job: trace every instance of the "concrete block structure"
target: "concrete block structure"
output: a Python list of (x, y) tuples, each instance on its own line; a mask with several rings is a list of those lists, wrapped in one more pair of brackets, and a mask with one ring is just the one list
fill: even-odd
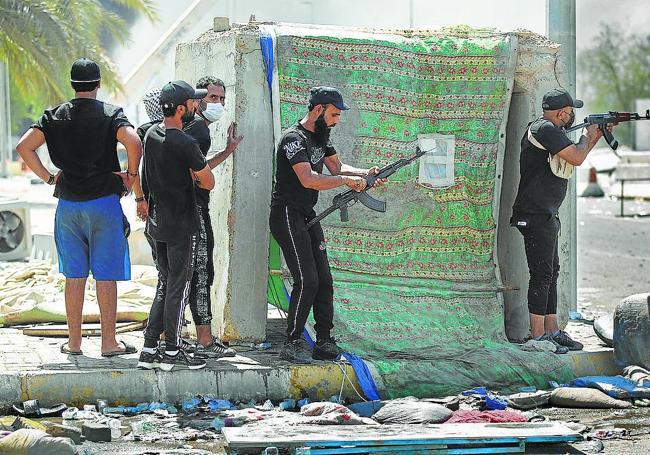
[[(238, 133), (246, 135), (235, 155), (215, 170), (217, 186), (212, 193), (210, 208), (216, 240), (215, 257), (215, 283), (212, 290), (215, 330), (225, 341), (265, 339), (265, 329), (269, 234), (267, 225), (272, 184), (274, 141), (278, 139), (278, 125), (274, 125), (271, 99), (260, 43), (260, 23), (234, 24), (230, 30), (205, 32), (197, 41), (178, 45), (176, 57), (176, 76), (192, 83), (207, 73), (223, 79), (227, 87), (226, 114), (213, 131), (213, 149), (221, 149), (225, 143), (224, 134), (230, 121), (236, 121)], [(529, 332), (526, 300), (528, 274), (521, 235), (508, 223), (519, 180), (519, 144), (526, 125), (541, 113), (541, 97), (549, 88), (565, 85), (565, 72), (558, 60), (559, 46), (532, 32), (511, 32), (510, 36), (516, 41), (516, 62), (511, 100), (507, 113), (507, 123), (502, 154), (498, 159), (495, 193), (497, 197), (496, 244), (494, 251), (494, 263), (500, 290), (497, 297), (503, 304), (505, 331), (510, 339), (524, 338)], [(559, 286), (559, 315), (563, 325), (567, 320), (570, 296), (565, 290), (575, 285), (576, 278), (571, 270), (561, 270)], [(571, 248), (570, 239), (564, 229), (560, 238), (560, 258), (565, 263)], [(310, 26), (312, 31), (326, 35), (334, 30), (339, 34), (343, 28)], [(370, 31), (349, 29), (351, 37)]]

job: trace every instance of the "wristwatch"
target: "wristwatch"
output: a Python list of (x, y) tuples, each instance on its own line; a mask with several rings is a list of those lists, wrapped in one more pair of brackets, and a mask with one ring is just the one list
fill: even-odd
[(145, 200), (144, 196), (140, 197), (136, 197), (135, 199), (135, 202), (141, 202)]
[(48, 180), (45, 182), (49, 185), (53, 185), (55, 182), (55, 175), (50, 173), (49, 176)]

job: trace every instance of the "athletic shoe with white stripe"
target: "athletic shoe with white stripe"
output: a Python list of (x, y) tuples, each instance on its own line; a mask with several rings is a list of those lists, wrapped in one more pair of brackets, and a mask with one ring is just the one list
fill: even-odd
[(236, 351), (233, 349), (228, 347), (223, 344), (214, 336), (211, 344), (207, 346), (204, 346), (199, 343), (196, 344), (194, 352), (197, 357), (208, 357), (213, 358), (228, 357), (232, 357), (236, 356)]
[(164, 371), (170, 371), (174, 368), (179, 369), (186, 369), (195, 370), (204, 368), (207, 362), (203, 359), (195, 357), (189, 354), (184, 349), (179, 349), (178, 353), (172, 356), (165, 352), (162, 357), (159, 368)]

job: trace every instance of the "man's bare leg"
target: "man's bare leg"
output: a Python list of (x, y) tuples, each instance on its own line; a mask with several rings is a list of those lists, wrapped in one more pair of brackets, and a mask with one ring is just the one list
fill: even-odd
[(68, 347), (69, 351), (80, 351), (82, 339), (81, 331), (82, 321), (82, 315), (86, 278), (67, 278), (65, 281), (65, 300), (66, 316), (69, 334)]
[(117, 342), (115, 333), (116, 323), (117, 290), (115, 281), (96, 281), (97, 298), (100, 311), (101, 333), (102, 341), (101, 352), (104, 353), (124, 350), (124, 346)]
[(545, 332), (545, 316), (540, 315), (530, 314), (531, 337), (536, 338), (542, 336)]
[(211, 326), (208, 324), (204, 325), (196, 325), (197, 338), (197, 342), (203, 346), (207, 346), (211, 345), (213, 341), (213, 337), (211, 331)]
[(544, 317), (544, 326), (545, 332), (550, 334), (554, 334), (560, 331), (556, 314), (549, 314)]

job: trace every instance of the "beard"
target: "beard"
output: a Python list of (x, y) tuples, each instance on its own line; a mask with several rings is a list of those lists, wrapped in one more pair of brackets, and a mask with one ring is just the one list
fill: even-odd
[(565, 124), (565, 128), (569, 128), (574, 124), (576, 116), (574, 111), (572, 111), (570, 115), (570, 120)]
[(182, 115), (181, 120), (184, 123), (182, 124), (186, 124), (194, 120), (195, 116), (195, 112), (190, 112), (190, 111), (186, 109), (186, 112)]
[(321, 144), (325, 145), (329, 142), (331, 131), (334, 126), (328, 126), (324, 118), (324, 114), (322, 114), (315, 120), (315, 132), (316, 140)]

